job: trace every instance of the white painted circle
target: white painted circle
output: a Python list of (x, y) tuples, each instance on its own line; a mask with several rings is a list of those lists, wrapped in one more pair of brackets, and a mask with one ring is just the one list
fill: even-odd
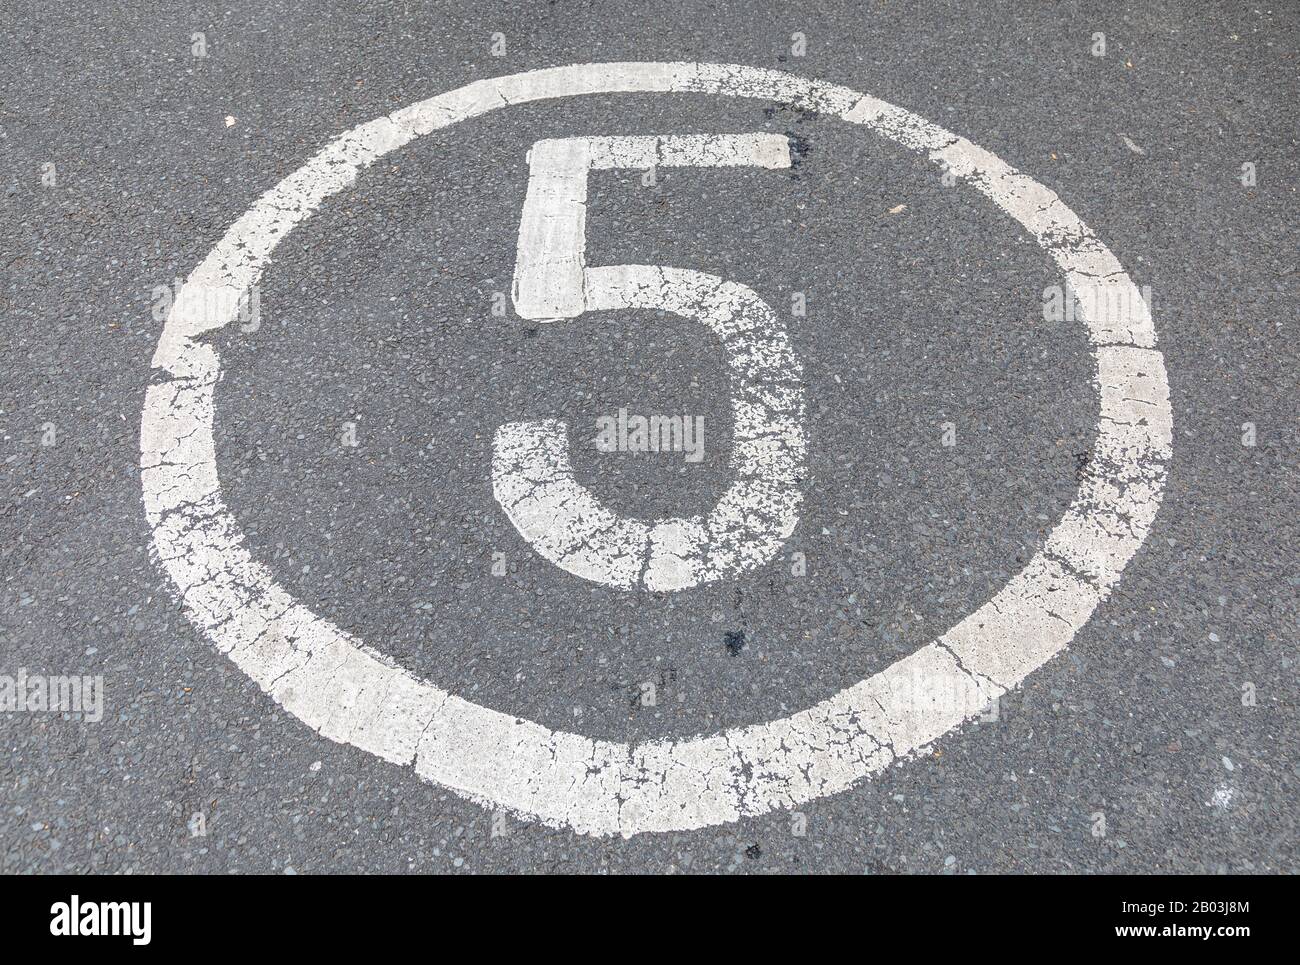
[[(957, 727), (1062, 650), (1105, 597), (1148, 533), (1160, 501), (1173, 437), (1166, 374), (1147, 307), (1116, 258), (1054, 193), (975, 145), (895, 106), (847, 89), (762, 69), (731, 65), (635, 62), (575, 65), (480, 81), (371, 121), (342, 135), (266, 194), (236, 222), (185, 283), (168, 318), (152, 363), (171, 377), (149, 387), (142, 417), (142, 488), (157, 557), (183, 595), (186, 613), (208, 637), (284, 708), (330, 739), (360, 747), (480, 803), (594, 836), (694, 829), (796, 805), (846, 789)], [(219, 354), (197, 336), (235, 320), (241, 299), (265, 268), (276, 245), (327, 198), (352, 184), (361, 168), (417, 137), (498, 108), (549, 98), (616, 92), (705, 93), (776, 100), (864, 126), (941, 164), (1014, 218), (1051, 254), (1073, 291), (1101, 292), (1112, 311), (1084, 309), (1101, 391), (1099, 430), (1088, 477), (1039, 553), (997, 595), (934, 642), (832, 697), (786, 718), (690, 738), (629, 745), (558, 731), (474, 704), (422, 681), (294, 600), (251, 555), (222, 497), (216, 468), (213, 396), (220, 374)]]

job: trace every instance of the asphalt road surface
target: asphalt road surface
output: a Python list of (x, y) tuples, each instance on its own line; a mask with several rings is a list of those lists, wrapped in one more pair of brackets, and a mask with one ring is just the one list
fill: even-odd
[[(0, 871), (141, 872), (1297, 872), (1300, 847), (1300, 727), (1297, 723), (1297, 366), (1300, 13), (1293, 3), (738, 3), (239, 3), (9, 2), (0, 44), (0, 459)], [(658, 310), (678, 289), (581, 274), (574, 224), (592, 266), (672, 266), (716, 277), (755, 299), (733, 318)], [(741, 479), (765, 490), (693, 542), (664, 520), (708, 519)], [(499, 426), (557, 424), (559, 448), (499, 452)], [(670, 63), (494, 82), (397, 114), (466, 85), (544, 68), (618, 62)], [(636, 415), (681, 418), (664, 451), (637, 452)], [(534, 288), (579, 299), (572, 312), (532, 307), (520, 264), (535, 256)], [(764, 134), (772, 156), (719, 158), (721, 135)], [(1142, 301), (1072, 311), (1086, 279)], [(233, 319), (202, 299), (250, 285)], [(1059, 535), (1069, 522), (1111, 528), (1102, 541)], [(333, 139), (389, 114), (317, 163)], [(566, 165), (547, 182), (544, 139)], [(1025, 572), (1047, 587), (1020, 607)], [(520, 240), (526, 198), (541, 227)], [(1072, 263), (1072, 297), (1050, 300)]]

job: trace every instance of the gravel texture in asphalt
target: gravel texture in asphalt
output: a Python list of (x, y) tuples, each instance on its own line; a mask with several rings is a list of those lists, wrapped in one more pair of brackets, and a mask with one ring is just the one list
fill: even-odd
[[(198, 3), (11, 3), (0, 44), (0, 577), (0, 675), (103, 675), (103, 720), (46, 712), (0, 712), (0, 871), (1296, 872), (1298, 867), (1296, 328), (1300, 13), (1290, 4), (1184, 3), (581, 3), (234, 3), (217, 15)], [(619, 60), (721, 62), (772, 68), (870, 93), (966, 137), (1059, 194), (1111, 249), (1149, 300), (1169, 376), (1174, 433), (1164, 504), (1143, 547), (1071, 646), (1002, 699), (995, 718), (974, 722), (840, 795), (698, 831), (595, 839), (496, 813), (359, 749), (323, 738), (270, 699), (186, 618), (176, 588), (152, 556), (141, 491), (139, 430), (166, 298), (256, 200), (336, 136), (368, 120), (479, 79), (555, 65)], [(214, 436), (224, 493), (253, 553), (296, 598), (413, 673), (464, 699), (546, 726), (619, 742), (673, 739), (768, 721), (810, 706), (910, 655), (994, 595), (1038, 550), (1087, 473), (1099, 405), (1083, 326), (1044, 318), (1043, 290), (1061, 281), (1049, 257), (1017, 223), (913, 153), (849, 124), (781, 102), (705, 95), (603, 94), (501, 109), (429, 134), (381, 159), (285, 238), (260, 283), (258, 324), (205, 336), (222, 357)], [(749, 285), (783, 317), (804, 370), (808, 449), (800, 523), (773, 562), (737, 577), (668, 594), (600, 586), (560, 570), (528, 546), (492, 496), (492, 440), (498, 425), (529, 418), (566, 421), (576, 478), (616, 511), (639, 519), (705, 513), (729, 485), (733, 422), (725, 356), (698, 323), (651, 311), (610, 311), (550, 325), (520, 319), (509, 307), (529, 148), (542, 137), (764, 131), (790, 138), (792, 167), (593, 171), (587, 205), (588, 262), (686, 266)], [(597, 420), (621, 410), (701, 419), (703, 455), (598, 451)]]

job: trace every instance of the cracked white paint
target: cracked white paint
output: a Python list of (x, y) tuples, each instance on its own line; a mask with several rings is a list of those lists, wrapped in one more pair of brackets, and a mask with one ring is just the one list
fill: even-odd
[(790, 167), (788, 140), (779, 134), (735, 134), (598, 137), (581, 137), (539, 140), (528, 153), (530, 176), (520, 221), (512, 296), (517, 313), (523, 318), (547, 322), (573, 318), (593, 309), (588, 300), (601, 297), (599, 287), (588, 291), (594, 280), (585, 276), (585, 233), (588, 172), (593, 170), (749, 166), (773, 169)]
[[(1115, 257), (1056, 195), (971, 143), (903, 110), (847, 89), (751, 67), (681, 63), (608, 63), (555, 68), (477, 82), (370, 122), (343, 135), (260, 199), (194, 271), (173, 308), (152, 361), (166, 376), (147, 391), (141, 430), (143, 493), (158, 559), (181, 592), (187, 614), (234, 662), (286, 709), (330, 739), (360, 747), (476, 801), (591, 835), (694, 829), (801, 803), (848, 788), (956, 728), (1063, 648), (1106, 596), (1148, 533), (1161, 497), (1173, 431), (1166, 376), (1148, 309)], [(496, 108), (547, 98), (617, 92), (698, 92), (776, 100), (857, 123), (942, 163), (1023, 225), (1074, 284), (1104, 282), (1126, 291), (1121, 315), (1084, 319), (1094, 348), (1101, 397), (1099, 445), (1083, 485), (1040, 553), (993, 598), (934, 642), (869, 678), (786, 718), (706, 735), (629, 745), (558, 731), (474, 704), (417, 678), (294, 600), (251, 555), (221, 496), (213, 440), (213, 392), (220, 375), (220, 358), (198, 335), (237, 319), (236, 310), (213, 315), (204, 305), (234, 305), (267, 265), (275, 245), (325, 199), (353, 182), (361, 168), (416, 137)]]
[(496, 430), (492, 476), (494, 495), (519, 533), (540, 555), (571, 574), (612, 587), (672, 591), (735, 576), (771, 561), (797, 525), (805, 454), (803, 390), (800, 365), (784, 327), (770, 307), (750, 288), (707, 273), (648, 265), (587, 266), (585, 236), (588, 171), (619, 168), (756, 166), (771, 169), (790, 167), (788, 139), (778, 134), (739, 134), (591, 137), (541, 140), (529, 151), (530, 177), (520, 221), (513, 289), (515, 307), (521, 317), (551, 323), (591, 312), (625, 309), (660, 310), (700, 321), (722, 346), (729, 364), (734, 442), (729, 466), (734, 480), (707, 516), (645, 522), (616, 514), (573, 478), (563, 421), (513, 422)]

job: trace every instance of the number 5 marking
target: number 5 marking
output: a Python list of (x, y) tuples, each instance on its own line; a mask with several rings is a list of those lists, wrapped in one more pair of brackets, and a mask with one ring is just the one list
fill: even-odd
[(566, 423), (558, 420), (515, 422), (501, 426), (494, 437), (493, 494), (521, 536), (543, 557), (570, 573), (609, 586), (669, 591), (734, 576), (769, 562), (797, 526), (806, 446), (803, 432), (804, 398), (800, 363), (790, 346), (787, 332), (769, 305), (747, 286), (702, 272), (652, 265), (587, 266), (585, 259), (585, 208), (589, 170), (618, 168), (755, 166), (772, 169), (790, 167), (788, 140), (776, 134), (565, 138), (538, 141), (529, 153), (530, 179), (521, 217), (513, 289), (514, 308), (522, 318), (546, 322), (570, 319), (590, 310), (657, 309), (702, 322), (721, 343), (728, 359), (734, 434), (730, 466), (734, 481), (707, 516), (644, 521), (615, 514), (574, 479), (568, 451)]

